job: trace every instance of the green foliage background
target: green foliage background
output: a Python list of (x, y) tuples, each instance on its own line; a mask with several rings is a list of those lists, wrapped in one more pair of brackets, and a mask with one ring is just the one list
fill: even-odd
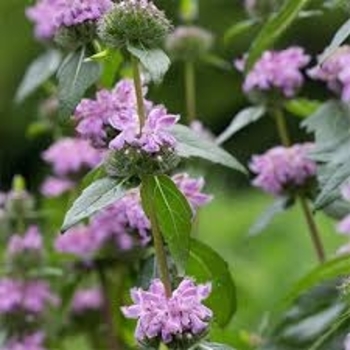
[[(216, 194), (216, 200), (201, 212), (199, 236), (222, 254), (231, 264), (238, 288), (238, 313), (229, 329), (225, 332), (217, 331), (219, 341), (230, 343), (241, 329), (255, 330), (266, 316), (266, 311), (275, 308), (284, 294), (289, 290), (292, 284), (316, 263), (310, 242), (298, 208), (278, 217), (263, 235), (253, 238), (246, 236), (250, 225), (272, 199), (254, 192), (243, 191), (248, 182), (216, 168), (211, 173), (212, 192)], [(38, 96), (33, 96), (21, 106), (13, 105), (13, 96), (27, 64), (43, 49), (32, 37), (32, 28), (24, 17), (24, 9), (30, 2), (23, 0), (4, 1), (0, 1), (0, 41), (1, 45), (0, 66), (0, 189), (8, 188), (13, 174), (20, 173), (26, 177), (31, 188), (35, 189), (42, 177), (42, 165), (39, 157), (40, 153), (51, 141), (46, 135), (32, 141), (25, 136), (27, 125), (37, 117), (36, 101)], [(216, 133), (222, 130), (236, 112), (247, 103), (240, 90), (241, 76), (233, 70), (228, 72), (201, 65), (198, 69), (198, 100), (200, 116)], [(222, 44), (222, 36), (225, 30), (236, 21), (244, 18), (241, 0), (201, 0), (200, 24), (213, 31), (217, 39), (216, 52), (229, 62), (247, 49), (256, 32), (252, 31), (239, 38), (233, 45), (226, 47)], [(331, 12), (325, 16), (298, 21), (278, 45), (297, 44), (305, 46), (310, 53), (319, 53), (345, 18), (343, 13)], [(278, 141), (273, 126), (265, 119), (239, 134), (228, 146), (240, 160), (246, 161), (251, 153), (259, 152)], [(154, 99), (165, 103), (172, 112), (184, 112), (181, 65), (174, 65), (166, 77), (163, 85), (153, 88), (151, 92)], [(336, 236), (333, 222), (319, 214), (319, 219), (329, 255), (333, 253), (341, 241)], [(164, 8), (171, 17), (176, 19), (178, 0), (158, 0), (159, 5)], [(315, 84), (305, 88), (310, 97), (321, 97), (325, 92), (319, 91)], [(297, 129), (297, 121), (291, 121), (296, 138), (303, 137)]]

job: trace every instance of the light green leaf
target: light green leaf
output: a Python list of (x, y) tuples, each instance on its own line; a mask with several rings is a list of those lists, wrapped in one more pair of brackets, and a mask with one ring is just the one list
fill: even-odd
[(213, 310), (217, 323), (222, 327), (226, 326), (230, 321), (236, 310), (236, 289), (227, 263), (223, 260), (219, 254), (215, 252), (212, 248), (194, 239), (191, 239), (190, 254), (186, 270), (186, 275), (195, 277), (196, 281), (201, 283), (210, 282), (212, 283), (212, 292), (205, 304)]
[(283, 5), (278, 13), (272, 15), (272, 16), (263, 27), (259, 34), (253, 42), (249, 51), (245, 69), (248, 73), (265, 50), (269, 49), (275, 42), (288, 28), (298, 16), (299, 14), (304, 8), (311, 0), (287, 0)]
[(224, 40), (225, 44), (228, 44), (238, 37), (240, 35), (245, 32), (252, 29), (257, 23), (260, 23), (255, 19), (247, 19), (234, 24), (225, 32), (224, 36)]
[(220, 145), (228, 140), (235, 134), (239, 131), (243, 129), (250, 124), (255, 122), (264, 116), (266, 112), (266, 108), (263, 106), (256, 107), (249, 107), (240, 111), (232, 120), (230, 124), (223, 133), (218, 136), (215, 142)]
[(253, 225), (249, 230), (249, 235), (254, 236), (255, 236), (263, 231), (271, 222), (277, 215), (285, 211), (288, 205), (289, 199), (288, 197), (281, 197), (279, 198), (278, 198), (269, 206), (266, 209), (259, 217)]
[(227, 345), (218, 343), (215, 343), (204, 341), (197, 345), (195, 349), (198, 350), (234, 350), (233, 348)]
[(307, 98), (300, 98), (296, 99), (289, 100), (284, 104), (284, 108), (290, 113), (298, 117), (305, 118), (306, 118), (317, 112), (317, 111), (322, 105), (323, 104), (319, 101), (306, 99)]
[(15, 99), (17, 103), (21, 102), (38, 88), (44, 83), (55, 73), (59, 66), (61, 62), (62, 57), (60, 52), (56, 50), (50, 50), (40, 56), (33, 62), (31, 64), (27, 70), (23, 79), (17, 91)]
[(319, 63), (321, 64), (326, 60), (333, 54), (334, 54), (337, 49), (345, 42), (350, 35), (350, 19), (349, 19), (342, 25), (336, 33), (332, 40), (330, 44), (325, 50), (322, 54), (319, 59)]
[(182, 19), (186, 22), (191, 22), (196, 20), (198, 16), (199, 8), (199, 0), (181, 0), (180, 5), (180, 14)]
[(192, 220), (193, 214), (186, 198), (177, 187), (173, 181), (167, 175), (161, 175), (157, 176), (146, 176), (142, 178), (141, 195), (144, 209), (148, 216), (155, 214), (159, 228), (169, 248), (171, 254), (180, 272), (183, 272), (188, 258), (189, 251), (190, 237), (192, 226)]
[(82, 220), (112, 204), (123, 197), (127, 191), (126, 184), (127, 180), (114, 179), (106, 177), (107, 178), (100, 179), (94, 182), (83, 190), (82, 194), (76, 199), (71, 208), (67, 211), (61, 231), (64, 232)]
[(241, 172), (246, 173), (246, 169), (230, 154), (223, 149), (218, 146), (213, 142), (205, 139), (187, 127), (182, 125), (177, 125), (172, 129), (172, 133), (177, 140), (176, 150), (179, 156), (186, 158), (196, 157), (204, 159), (214, 163), (219, 164), (237, 170)]
[(68, 118), (73, 113), (75, 108), (83, 97), (87, 89), (93, 85), (99, 78), (101, 73), (101, 67), (99, 63), (91, 61), (92, 62), (84, 62), (85, 58), (85, 48), (79, 49), (79, 51), (69, 54), (62, 64), (57, 74), (59, 83), (58, 87), (59, 107), (59, 111), (61, 118)]
[(128, 50), (131, 54), (138, 58), (143, 66), (149, 74), (152, 80), (157, 83), (161, 82), (164, 76), (168, 70), (170, 66), (171, 62), (169, 58), (163, 50), (159, 49), (143, 49), (135, 47), (129, 45)]

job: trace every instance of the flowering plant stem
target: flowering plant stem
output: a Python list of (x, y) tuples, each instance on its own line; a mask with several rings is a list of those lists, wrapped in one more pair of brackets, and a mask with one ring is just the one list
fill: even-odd
[(141, 75), (140, 71), (139, 62), (137, 58), (133, 56), (131, 57), (133, 72), (133, 74), (135, 89), (137, 104), (138, 117), (139, 117), (140, 131), (140, 133), (145, 123), (146, 117), (143, 94)]
[(103, 266), (97, 266), (96, 268), (101, 289), (103, 297), (104, 302), (102, 308), (103, 317), (106, 325), (107, 333), (107, 337), (108, 345), (110, 350), (120, 350), (124, 348), (121, 345), (119, 339), (115, 331), (113, 316), (111, 309), (112, 304), (110, 300), (108, 289), (108, 282), (105, 270)]
[(170, 275), (167, 262), (167, 258), (162, 237), (155, 211), (152, 205), (148, 213), (150, 219), (152, 231), (153, 240), (155, 251), (156, 258), (161, 280), (163, 283), (167, 297), (171, 297), (172, 291)]
[[(312, 242), (317, 256), (320, 263), (325, 262), (326, 258), (325, 251), (322, 243), (321, 236), (313, 216), (306, 197), (304, 194), (299, 194), (298, 198), (301, 208), (307, 224)], [(277, 108), (274, 111), (274, 115), (278, 132), (282, 143), (286, 147), (291, 146), (291, 139), (288, 130), (284, 115), (281, 109)]]
[(185, 62), (185, 70), (184, 68), (185, 76), (185, 82), (186, 104), (186, 111), (188, 124), (189, 124), (197, 118), (196, 113), (196, 94), (195, 71), (195, 67), (193, 62), (191, 61), (187, 61), (189, 62)]

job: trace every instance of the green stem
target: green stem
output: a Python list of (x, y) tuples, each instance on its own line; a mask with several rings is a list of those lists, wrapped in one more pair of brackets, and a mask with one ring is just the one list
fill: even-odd
[(141, 76), (140, 70), (139, 63), (138, 59), (133, 56), (131, 57), (133, 72), (133, 74), (135, 90), (137, 102), (137, 108), (139, 120), (140, 128), (140, 133), (146, 121), (146, 115), (144, 103), (143, 92)]
[(274, 116), (276, 124), (276, 125), (282, 144), (287, 147), (291, 145), (291, 139), (288, 130), (285, 118), (281, 109), (277, 108), (274, 112)]
[(167, 297), (170, 297), (172, 293), (171, 280), (168, 267), (167, 258), (164, 246), (161, 232), (159, 226), (157, 218), (153, 208), (153, 206), (149, 214), (150, 221), (151, 223), (153, 240), (154, 244), (156, 258), (159, 270), (161, 280), (162, 280), (166, 293)]
[(188, 124), (189, 124), (197, 118), (196, 105), (196, 92), (195, 71), (195, 67), (193, 62), (189, 61), (185, 63), (185, 70), (184, 68), (185, 76), (185, 82), (186, 104), (186, 108), (187, 118)]
[(321, 237), (316, 224), (310, 208), (306, 198), (303, 195), (299, 196), (299, 201), (306, 220), (309, 230), (311, 239), (318, 258), (318, 259), (320, 263), (324, 263), (326, 261), (326, 257), (324, 249), (322, 242)]
[(106, 324), (107, 332), (107, 339), (108, 345), (110, 350), (119, 350), (123, 348), (120, 343), (117, 335), (115, 331), (113, 316), (111, 309), (112, 304), (109, 296), (108, 287), (108, 282), (107, 277), (105, 271), (103, 267), (98, 266), (96, 267), (104, 302), (102, 311), (104, 320)]
[[(325, 251), (322, 243), (321, 236), (307, 201), (305, 195), (301, 194), (298, 197), (301, 208), (307, 224), (312, 242), (318, 258), (321, 263), (325, 262), (326, 258), (325, 255)], [(284, 115), (281, 109), (275, 109), (274, 118), (275, 116), (276, 125), (282, 144), (287, 147), (291, 146), (291, 139), (288, 130)]]

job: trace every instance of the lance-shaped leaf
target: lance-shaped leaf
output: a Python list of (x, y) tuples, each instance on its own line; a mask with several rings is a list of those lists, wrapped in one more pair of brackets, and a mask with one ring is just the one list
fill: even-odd
[(262, 232), (272, 221), (277, 215), (285, 211), (286, 210), (289, 203), (289, 198), (287, 197), (282, 197), (278, 198), (269, 206), (266, 209), (259, 217), (253, 225), (249, 230), (249, 235), (254, 236), (255, 236)]
[(186, 276), (193, 276), (197, 282), (212, 282), (212, 291), (211, 296), (207, 299), (206, 304), (213, 310), (217, 323), (222, 327), (226, 326), (230, 321), (236, 310), (236, 289), (227, 263), (223, 260), (219, 254), (215, 252), (212, 248), (192, 238), (190, 249), (190, 255), (186, 269)]
[(101, 65), (98, 63), (93, 61), (85, 62), (86, 52), (85, 48), (81, 49), (68, 55), (62, 64), (57, 74), (59, 85), (58, 84), (59, 109), (61, 118), (68, 118), (73, 113), (75, 108), (83, 97), (87, 89), (93, 85), (99, 78), (101, 74)]
[(131, 46), (128, 46), (128, 51), (133, 55), (138, 58), (142, 65), (146, 70), (149, 74), (151, 79), (152, 80), (157, 83), (161, 82), (164, 76), (168, 70), (170, 66), (171, 62), (169, 58), (163, 50), (159, 49), (143, 49)]
[(322, 54), (319, 59), (319, 63), (322, 64), (326, 60), (333, 54), (334, 54), (337, 49), (349, 38), (350, 34), (350, 19), (349, 19), (342, 25), (336, 33), (332, 40), (330, 44), (325, 50)]
[(100, 179), (90, 184), (74, 202), (72, 206), (66, 214), (61, 230), (64, 232), (82, 220), (89, 217), (99, 211), (112, 204), (123, 197), (127, 191), (126, 180), (114, 179), (106, 177), (107, 178)]
[(279, 12), (273, 15), (272, 16), (263, 27), (257, 37), (253, 42), (249, 51), (245, 69), (247, 73), (253, 67), (255, 63), (259, 58), (265, 50), (269, 49), (274, 43), (288, 28), (298, 16), (302, 10), (311, 0), (287, 0), (282, 6)]
[(235, 116), (230, 124), (216, 140), (216, 143), (220, 145), (228, 140), (235, 134), (239, 131), (243, 129), (250, 124), (257, 121), (265, 115), (266, 108), (262, 106), (252, 107), (246, 108), (242, 110)]
[(215, 343), (204, 341), (200, 343), (194, 348), (197, 350), (234, 350), (232, 347), (225, 344)]
[(56, 50), (50, 50), (40, 56), (33, 62), (31, 64), (27, 70), (23, 79), (17, 91), (15, 99), (17, 103), (21, 102), (38, 88), (50, 78), (57, 70), (61, 62), (61, 53)]
[(220, 164), (227, 167), (246, 173), (246, 169), (230, 154), (223, 149), (218, 146), (213, 142), (202, 137), (192, 130), (185, 126), (181, 125), (176, 125), (172, 130), (172, 132), (177, 141), (176, 151), (180, 157), (188, 158), (195, 157), (201, 158), (217, 164)]
[(322, 105), (320, 101), (305, 99), (307, 98), (300, 98), (296, 99), (289, 100), (284, 104), (284, 108), (290, 113), (298, 117), (305, 118), (306, 118), (314, 114), (321, 106)]
[(157, 176), (145, 176), (142, 180), (141, 193), (143, 206), (147, 215), (156, 215), (157, 222), (160, 230), (169, 248), (171, 254), (180, 272), (183, 272), (185, 266), (188, 258), (189, 251), (189, 247), (193, 213), (186, 198), (171, 179), (165, 175)]
[(249, 20), (244, 20), (234, 24), (225, 32), (224, 37), (224, 42), (227, 44), (233, 41), (240, 35), (247, 31), (252, 29), (257, 23), (260, 23), (255, 19), (247, 19)]

